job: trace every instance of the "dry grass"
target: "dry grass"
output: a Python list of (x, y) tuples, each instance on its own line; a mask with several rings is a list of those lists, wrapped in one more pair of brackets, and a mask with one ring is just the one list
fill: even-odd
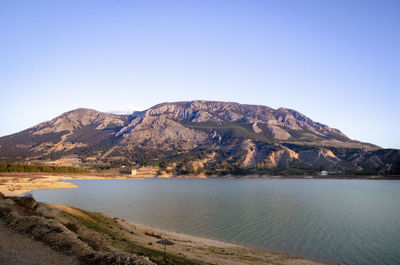
[(163, 237), (159, 234), (157, 234), (151, 231), (147, 231), (146, 230), (145, 235), (153, 237), (160, 239)]

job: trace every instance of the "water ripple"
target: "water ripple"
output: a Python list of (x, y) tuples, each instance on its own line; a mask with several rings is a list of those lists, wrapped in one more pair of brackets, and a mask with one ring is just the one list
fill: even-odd
[(73, 181), (80, 189), (34, 191), (34, 197), (39, 200), (70, 205), (94, 211), (101, 211), (112, 216), (120, 216), (133, 222), (150, 225), (174, 231), (213, 238), (260, 248), (269, 249), (342, 264), (361, 264), (365, 265), (386, 264), (391, 265), (400, 264), (400, 181), (324, 180), (277, 179), (271, 180), (234, 180), (230, 179), (176, 180), (149, 179), (140, 181), (134, 180), (83, 180)]

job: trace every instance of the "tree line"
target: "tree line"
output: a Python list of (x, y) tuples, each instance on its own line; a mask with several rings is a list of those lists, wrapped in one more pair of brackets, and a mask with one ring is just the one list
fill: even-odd
[(33, 172), (54, 173), (86, 173), (89, 171), (84, 169), (74, 167), (60, 166), (37, 165), (29, 164), (22, 164), (4, 163), (0, 163), (0, 172)]

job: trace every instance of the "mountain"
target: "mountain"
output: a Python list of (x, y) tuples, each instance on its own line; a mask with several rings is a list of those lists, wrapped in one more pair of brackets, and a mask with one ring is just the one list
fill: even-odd
[(0, 162), (11, 162), (54, 163), (64, 165), (75, 165), (93, 168), (107, 168), (135, 164), (156, 166), (159, 170), (179, 174), (204, 172), (210, 174), (295, 174), (314, 173), (323, 170), (338, 174), (399, 174), (400, 162), (400, 150), (384, 149), (372, 144), (351, 140), (339, 130), (317, 122), (294, 110), (283, 108), (275, 109), (258, 105), (249, 105), (227, 102), (191, 101), (187, 102), (161, 103), (146, 110), (126, 115), (109, 114), (87, 109), (77, 109), (63, 114), (50, 121), (44, 122), (21, 132), (0, 138)]

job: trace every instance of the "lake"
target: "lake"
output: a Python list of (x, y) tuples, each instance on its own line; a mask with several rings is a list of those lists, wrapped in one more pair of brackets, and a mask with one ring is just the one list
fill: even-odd
[(373, 265), (380, 264), (400, 264), (400, 180), (336, 180), (296, 179), (144, 179), (142, 180), (78, 180), (68, 181), (81, 187), (77, 189), (51, 190), (37, 190), (32, 192), (36, 200), (75, 206), (87, 210), (104, 212), (108, 215), (121, 217), (132, 222), (156, 227), (171, 231), (206, 237), (258, 248), (283, 252), (333, 263)]

